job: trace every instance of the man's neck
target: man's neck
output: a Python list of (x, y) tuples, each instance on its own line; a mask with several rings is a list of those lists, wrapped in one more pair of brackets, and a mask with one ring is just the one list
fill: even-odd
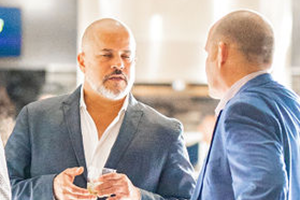
[(93, 120), (97, 128), (98, 135), (98, 139), (100, 139), (107, 128), (118, 115), (123, 105), (126, 98), (125, 96), (123, 99), (117, 100), (112, 100), (105, 97), (97, 93), (92, 90), (88, 90), (87, 88), (83, 88), (83, 93), (84, 101), (86, 105), (86, 108)]
[(227, 89), (230, 89), (232, 85), (233, 85), (244, 77), (255, 72), (261, 71), (263, 70), (267, 70), (267, 68), (269, 67), (256, 64), (254, 64), (250, 63), (243, 59), (236, 59), (230, 63), (226, 69), (224, 76), (225, 82), (227, 86)]

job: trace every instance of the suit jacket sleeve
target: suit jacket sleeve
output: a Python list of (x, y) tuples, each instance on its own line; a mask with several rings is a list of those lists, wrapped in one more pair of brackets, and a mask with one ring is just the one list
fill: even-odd
[[(224, 125), (225, 133), (224, 137), (229, 164), (233, 183), (233, 187), (235, 199), (242, 200), (257, 200), (266, 199), (279, 200), (286, 199), (286, 193), (288, 189), (287, 176), (283, 153), (281, 132), (279, 123), (274, 116), (273, 111), (269, 109), (263, 109), (246, 103), (239, 103), (231, 105), (225, 115), (225, 121)], [(261, 102), (256, 102), (259, 104), (264, 104)], [(263, 106), (267, 108), (267, 104)]]
[(17, 119), (15, 127), (12, 134), (9, 139), (5, 148), (6, 152), (7, 165), (9, 173), (9, 177), (11, 182), (12, 192), (12, 197), (17, 200), (22, 199), (28, 199), (32, 200), (39, 199), (53, 199), (53, 180), (56, 174), (52, 174), (44, 175), (33, 177), (31, 175), (31, 151), (30, 132), (33, 131), (30, 127), (30, 121), (28, 113), (28, 107), (24, 107), (20, 113)]
[(172, 200), (179, 199), (190, 199), (192, 194), (195, 187), (195, 180), (193, 176), (192, 177), (193, 172), (193, 168), (190, 163), (186, 148), (184, 142), (182, 134), (182, 128), (180, 128), (180, 133), (177, 139), (173, 142), (169, 148), (168, 157), (166, 164), (162, 173), (156, 194), (141, 189), (142, 200), (159, 200), (168, 199)]

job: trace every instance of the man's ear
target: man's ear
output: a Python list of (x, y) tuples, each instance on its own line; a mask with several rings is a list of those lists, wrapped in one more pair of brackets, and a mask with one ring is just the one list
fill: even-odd
[(228, 55), (228, 46), (225, 44), (227, 43), (221, 42), (218, 43), (217, 57), (218, 61), (217, 60), (218, 66), (219, 67), (221, 67), (226, 63)]
[(82, 52), (77, 55), (77, 59), (80, 69), (84, 74), (85, 72), (85, 66), (84, 57), (84, 53)]

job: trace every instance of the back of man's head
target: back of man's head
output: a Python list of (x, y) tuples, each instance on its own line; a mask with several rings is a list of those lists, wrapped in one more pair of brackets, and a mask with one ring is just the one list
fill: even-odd
[(218, 21), (215, 25), (212, 32), (212, 41), (217, 42), (222, 41), (226, 43), (234, 43), (238, 49), (242, 54), (247, 62), (256, 65), (261, 66), (265, 66), (269, 67), (272, 63), (272, 59), (274, 46), (274, 36), (272, 28), (270, 24), (260, 15), (254, 12), (246, 10), (241, 10), (230, 13)]

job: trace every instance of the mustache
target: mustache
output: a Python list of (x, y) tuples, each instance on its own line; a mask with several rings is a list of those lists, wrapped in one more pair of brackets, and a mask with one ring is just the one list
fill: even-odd
[(122, 75), (124, 80), (125, 80), (126, 83), (128, 83), (128, 77), (121, 71), (123, 70), (116, 69), (116, 70), (112, 72), (112, 73), (105, 76), (104, 79), (103, 83), (110, 79), (112, 77), (110, 76), (117, 75)]

